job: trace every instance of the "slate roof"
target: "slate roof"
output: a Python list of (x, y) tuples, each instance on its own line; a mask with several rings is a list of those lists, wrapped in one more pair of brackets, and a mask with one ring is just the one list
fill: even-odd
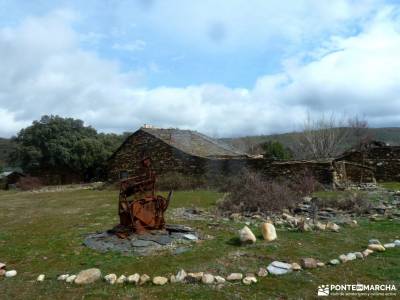
[(169, 128), (167, 129), (157, 128), (140, 128), (145, 132), (152, 135), (170, 145), (182, 151), (192, 155), (204, 157), (215, 157), (219, 158), (228, 157), (249, 157), (246, 153), (241, 152), (233, 147), (218, 140), (213, 139), (205, 135), (195, 131)]

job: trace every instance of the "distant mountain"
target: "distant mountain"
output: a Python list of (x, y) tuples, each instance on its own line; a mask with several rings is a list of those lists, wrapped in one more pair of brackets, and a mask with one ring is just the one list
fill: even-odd
[(9, 154), (14, 150), (16, 146), (14, 142), (10, 139), (0, 138), (0, 165), (7, 166), (7, 162)]
[[(273, 140), (277, 141), (288, 147), (290, 147), (295, 142), (298, 132), (290, 132), (292, 133), (274, 134), (269, 135), (249, 136), (234, 138), (226, 138), (220, 139), (227, 143), (228, 143), (242, 151), (251, 153), (255, 151), (256, 152), (257, 146), (265, 142)], [(386, 128), (368, 128), (367, 133), (372, 139), (385, 142), (391, 145), (400, 145), (400, 127), (390, 127)], [(350, 147), (355, 144), (355, 140), (350, 135), (349, 138), (345, 141), (341, 147), (344, 151)]]

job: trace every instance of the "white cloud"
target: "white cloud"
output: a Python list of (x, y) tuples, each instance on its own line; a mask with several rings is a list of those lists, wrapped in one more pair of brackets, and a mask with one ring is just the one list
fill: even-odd
[(399, 11), (392, 8), (386, 8), (364, 23), (359, 33), (349, 37), (338, 34), (329, 38), (322, 46), (310, 52), (288, 59), (280, 73), (260, 77), (251, 89), (229, 88), (222, 85), (206, 84), (181, 88), (161, 87), (151, 89), (139, 86), (140, 74), (122, 71), (117, 62), (100, 58), (94, 53), (81, 49), (79, 42), (80, 35), (72, 28), (71, 14), (57, 12), (41, 18), (29, 18), (16, 27), (0, 29), (0, 56), (2, 60), (0, 67), (0, 135), (9, 136), (28, 123), (44, 114), (57, 114), (79, 118), (101, 130), (110, 131), (134, 130), (146, 122), (157, 126), (191, 128), (216, 136), (267, 133), (293, 129), (305, 116), (307, 111), (318, 112), (334, 111), (341, 113), (365, 115), (373, 125), (396, 125), (400, 120), (400, 55)]

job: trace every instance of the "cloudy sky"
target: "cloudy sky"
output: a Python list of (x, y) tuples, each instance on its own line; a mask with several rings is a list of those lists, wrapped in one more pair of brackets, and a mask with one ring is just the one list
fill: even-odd
[(366, 118), (372, 126), (400, 126), (400, 1), (366, 0), (201, 0), (93, 0), (77, 1), (33, 0), (0, 0), (0, 137), (12, 136), (43, 114), (55, 114), (83, 119), (85, 123), (105, 132), (133, 131), (145, 123), (163, 127), (191, 128), (217, 137), (275, 133), (297, 129), (308, 113), (314, 115), (329, 113), (352, 116), (356, 114)]

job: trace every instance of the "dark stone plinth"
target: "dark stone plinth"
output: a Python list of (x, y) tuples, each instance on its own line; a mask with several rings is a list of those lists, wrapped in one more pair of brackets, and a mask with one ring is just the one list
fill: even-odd
[(85, 239), (83, 243), (86, 246), (97, 251), (102, 252), (114, 251), (122, 253), (126, 255), (139, 255), (144, 256), (151, 255), (163, 250), (167, 250), (176, 255), (190, 250), (190, 244), (195, 242), (199, 237), (195, 230), (189, 227), (181, 225), (166, 225), (166, 230), (155, 230), (141, 235), (124, 231), (123, 232), (127, 234), (126, 238), (119, 238), (116, 233), (122, 231), (122, 228), (118, 227), (108, 231), (89, 234)]

